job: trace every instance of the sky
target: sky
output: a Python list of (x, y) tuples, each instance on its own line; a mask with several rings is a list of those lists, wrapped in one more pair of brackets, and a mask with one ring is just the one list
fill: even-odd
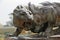
[(45, 1), (54, 2), (60, 2), (60, 0), (0, 0), (0, 23), (4, 25), (5, 25), (7, 21), (10, 21), (10, 19), (8, 14), (12, 13), (14, 9), (14, 7), (15, 9), (17, 5), (26, 5), (30, 2), (34, 4), (37, 4)]

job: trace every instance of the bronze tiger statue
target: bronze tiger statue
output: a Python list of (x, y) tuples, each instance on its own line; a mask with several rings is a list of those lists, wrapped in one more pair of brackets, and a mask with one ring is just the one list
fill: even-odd
[(17, 36), (21, 33), (21, 32), (23, 29), (28, 30), (30, 30), (35, 33), (46, 32), (47, 32), (48, 37), (52, 31), (53, 26), (56, 26), (54, 25), (59, 26), (60, 24), (60, 20), (59, 22), (60, 18), (60, 14), (59, 11), (60, 13), (59, 9), (60, 5), (59, 7), (59, 3), (51, 3), (47, 2), (45, 3), (40, 3), (41, 5), (36, 6), (32, 4), (29, 3), (28, 6), (28, 8), (21, 6), (16, 6), (18, 7), (14, 10), (13, 15), (13, 23), (16, 28), (17, 26), (17, 29), (15, 33), (12, 35)]

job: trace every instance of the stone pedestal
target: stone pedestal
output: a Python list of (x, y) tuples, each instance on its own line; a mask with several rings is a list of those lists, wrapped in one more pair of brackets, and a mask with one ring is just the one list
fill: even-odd
[(33, 37), (20, 37), (22, 36), (18, 37), (6, 37), (5, 40), (60, 40), (60, 35), (53, 35), (52, 37), (51, 35), (49, 39), (42, 37), (37, 38), (39, 37), (36, 38), (36, 37), (31, 38)]
[(7, 40), (46, 40), (46, 38), (36, 38), (24, 37), (8, 37), (4, 39)]
[(60, 35), (52, 35), (54, 36), (50, 36), (50, 40), (60, 40)]

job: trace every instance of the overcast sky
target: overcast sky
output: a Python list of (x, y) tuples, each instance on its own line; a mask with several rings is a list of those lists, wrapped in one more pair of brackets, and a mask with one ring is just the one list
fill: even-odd
[(6, 25), (6, 22), (10, 20), (9, 17), (8, 13), (9, 14), (12, 13), (13, 9), (18, 5), (22, 4), (23, 5), (28, 5), (26, 4), (30, 2), (36, 4), (37, 4), (41, 2), (47, 1), (52, 2), (60, 2), (59, 0), (0, 0), (0, 23), (4, 25), (5, 23)]

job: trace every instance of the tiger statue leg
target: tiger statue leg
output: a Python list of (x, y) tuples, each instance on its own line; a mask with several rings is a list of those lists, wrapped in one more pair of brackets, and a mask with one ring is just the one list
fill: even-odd
[[(34, 37), (47, 37), (47, 34), (46, 36), (45, 31), (48, 27), (48, 22), (47, 22), (45, 23), (44, 23), (41, 25), (36, 27), (33, 32), (38, 33), (34, 35), (32, 36)], [(39, 29), (36, 28), (38, 27)]]

